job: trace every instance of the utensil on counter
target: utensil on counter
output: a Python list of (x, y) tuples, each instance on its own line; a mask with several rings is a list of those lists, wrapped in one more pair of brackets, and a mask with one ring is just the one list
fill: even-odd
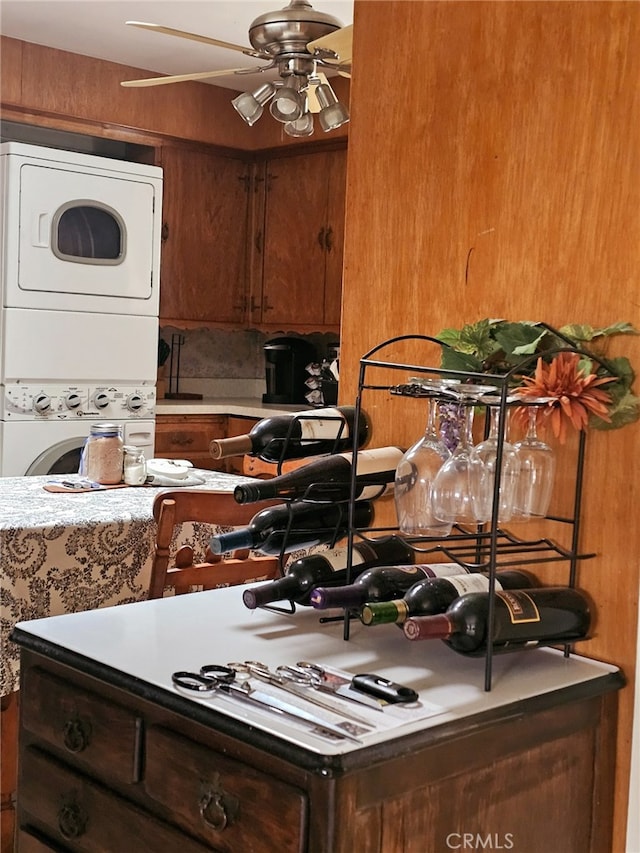
[(320, 691), (363, 705), (379, 712), (384, 712), (378, 699), (355, 691), (351, 687), (351, 681), (328, 671), (319, 665), (305, 661), (298, 661), (295, 667), (286, 668), (292, 672), (298, 672), (311, 678), (313, 686)]
[(231, 667), (214, 664), (203, 666), (198, 673), (183, 671), (174, 672), (171, 677), (173, 683), (176, 688), (201, 694), (213, 694), (220, 691), (225, 695), (249, 704), (255, 705), (265, 710), (309, 724), (335, 736), (361, 743), (360, 739), (351, 734), (339, 725), (336, 725), (320, 715), (309, 712), (298, 706), (282, 700), (270, 694), (252, 688), (248, 682), (236, 683), (236, 671)]
[(287, 667), (278, 667), (275, 672), (271, 671), (266, 664), (256, 661), (247, 661), (243, 662), (233, 662), (227, 665), (237, 672), (246, 672), (251, 676), (277, 687), (309, 702), (337, 714), (358, 724), (373, 728), (372, 724), (367, 720), (338, 706), (339, 702), (333, 702), (329, 699), (324, 699), (314, 694), (315, 687), (311, 676), (303, 675), (299, 676), (289, 671)]

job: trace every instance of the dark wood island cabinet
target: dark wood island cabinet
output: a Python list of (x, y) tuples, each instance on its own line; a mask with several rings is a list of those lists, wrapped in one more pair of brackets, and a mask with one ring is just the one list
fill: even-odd
[[(17, 624), (12, 637), (21, 647), (21, 720), (18, 801), (18, 850), (113, 851), (284, 851), (314, 853), (422, 853), (469, 849), (511, 849), (520, 853), (610, 851), (617, 691), (624, 681), (617, 668), (553, 650), (535, 650), (500, 656), (494, 661), (494, 689), (482, 689), (482, 661), (461, 658), (441, 643), (408, 643), (398, 630), (353, 629), (346, 643), (338, 625), (319, 625), (316, 613), (299, 610), (294, 616), (244, 609), (238, 587)], [(171, 687), (171, 672), (231, 659), (261, 659), (271, 667), (304, 658), (353, 673), (369, 670), (418, 689), (423, 713), (397, 707), (390, 727), (360, 735), (361, 743), (322, 737), (313, 730), (219, 696), (193, 699)]]

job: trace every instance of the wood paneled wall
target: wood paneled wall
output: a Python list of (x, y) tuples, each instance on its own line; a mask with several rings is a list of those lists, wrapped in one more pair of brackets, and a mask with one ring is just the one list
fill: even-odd
[[(377, 343), (400, 334), (432, 334), (486, 317), (604, 325), (621, 319), (640, 325), (640, 4), (621, 2), (356, 2), (352, 115), (349, 144), (345, 264), (341, 342), (341, 402), (355, 399), (359, 358)], [(640, 569), (638, 423), (618, 431), (593, 434), (588, 444), (581, 548), (598, 556), (581, 564), (579, 582), (597, 602), (598, 621), (594, 638), (579, 647), (585, 654), (621, 665), (630, 683), (621, 693), (614, 851), (624, 850)], [(373, 446), (414, 442), (424, 427), (423, 411), (409, 405), (403, 417), (388, 397), (371, 394), (362, 401), (374, 420)], [(640, 371), (640, 338), (614, 338), (609, 353), (626, 354)], [(421, 362), (419, 353), (406, 351), (401, 356)]]
[[(1, 100), (4, 115), (25, 123), (73, 129), (99, 136), (127, 138), (125, 131), (155, 134), (206, 143), (230, 149), (249, 151), (308, 144), (310, 140), (287, 137), (280, 124), (267, 114), (252, 129), (243, 122), (231, 106), (234, 91), (208, 84), (193, 82), (139, 89), (126, 89), (120, 86), (120, 81), (160, 75), (139, 69), (13, 39), (1, 37)], [(326, 134), (317, 129), (312, 142), (346, 137), (348, 125)], [(349, 102), (349, 82), (338, 77), (334, 87), (340, 98)]]

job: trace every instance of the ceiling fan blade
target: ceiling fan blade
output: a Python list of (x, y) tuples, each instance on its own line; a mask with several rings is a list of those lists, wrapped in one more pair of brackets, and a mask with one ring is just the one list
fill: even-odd
[(156, 24), (136, 21), (126, 21), (126, 25), (174, 36), (191, 40), (214, 46), (220, 47), (241, 52), (250, 55), (259, 55), (251, 47), (245, 47), (224, 41)]
[(352, 56), (353, 25), (348, 25), (329, 34), (312, 41), (307, 44), (307, 50), (313, 54), (316, 50), (333, 52), (341, 62), (350, 61)]
[(188, 81), (201, 80), (221, 76), (226, 76), (236, 73), (245, 73), (258, 72), (262, 70), (261, 68), (246, 68), (228, 69), (215, 71), (194, 73), (160, 77), (148, 78), (136, 80), (123, 81), (119, 84), (124, 87), (146, 87), (178, 83)]

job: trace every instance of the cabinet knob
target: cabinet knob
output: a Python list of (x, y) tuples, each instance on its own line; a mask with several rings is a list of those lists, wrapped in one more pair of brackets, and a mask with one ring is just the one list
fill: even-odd
[(88, 821), (88, 815), (82, 806), (73, 799), (63, 804), (58, 813), (58, 827), (61, 834), (65, 839), (69, 840), (79, 838), (85, 832)]
[(66, 748), (73, 753), (79, 753), (86, 749), (89, 745), (91, 740), (91, 724), (76, 717), (67, 721), (64, 726), (63, 735), (63, 741)]
[(317, 236), (318, 243), (321, 249), (324, 251), (326, 247), (325, 238), (326, 231), (325, 227), (322, 227), (319, 232)]
[(263, 312), (274, 310), (275, 306), (270, 304), (269, 305), (269, 301), (268, 297), (265, 297), (263, 303)]
[(218, 792), (207, 791), (200, 800), (199, 805), (199, 810), (202, 817), (206, 824), (215, 831), (220, 832), (226, 828), (229, 822), (229, 817), (223, 799), (222, 794)]
[(167, 222), (164, 222), (161, 229), (161, 242), (166, 242), (169, 236), (169, 226)]

